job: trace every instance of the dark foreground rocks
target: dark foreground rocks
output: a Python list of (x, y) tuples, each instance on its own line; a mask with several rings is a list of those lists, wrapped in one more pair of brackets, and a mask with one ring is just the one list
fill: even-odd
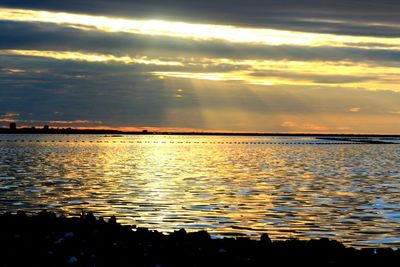
[(157, 267), (182, 266), (332, 266), (400, 266), (400, 250), (384, 249), (361, 249), (347, 248), (338, 242), (325, 239), (305, 241), (291, 239), (286, 241), (278, 241), (272, 242), (266, 234), (262, 235), (259, 241), (245, 238), (238, 238), (212, 239), (206, 231), (187, 233), (183, 229), (167, 235), (142, 228), (136, 229), (130, 226), (123, 226), (117, 223), (114, 216), (106, 222), (101, 218), (97, 219), (91, 214), (87, 214), (74, 218), (57, 217), (54, 213), (45, 212), (32, 216), (28, 216), (21, 211), (17, 214), (6, 213), (0, 216), (0, 266), (89, 266), (93, 267), (110, 266), (148, 266)]

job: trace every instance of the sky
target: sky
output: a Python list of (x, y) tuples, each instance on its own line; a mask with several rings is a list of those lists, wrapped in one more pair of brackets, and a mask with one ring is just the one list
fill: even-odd
[(400, 1), (394, 0), (282, 0), (278, 1), (266, 0), (229, 1), (221, 0), (149, 0), (137, 1), (115, 0), (23, 1), (0, 0), (0, 126), (7, 127), (11, 121), (20, 126), (36, 126), (98, 128), (113, 128), (126, 130), (157, 129), (168, 130), (332, 133), (371, 133), (400, 134)]

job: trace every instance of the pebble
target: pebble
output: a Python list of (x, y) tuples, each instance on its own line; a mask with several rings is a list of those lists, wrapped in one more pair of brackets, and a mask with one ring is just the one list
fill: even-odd
[(53, 243), (56, 245), (62, 244), (64, 242), (64, 238), (60, 238), (58, 239)]
[[(232, 238), (212, 239), (207, 231), (192, 232), (188, 233), (183, 229), (166, 234), (144, 228), (131, 229), (116, 222), (115, 217), (108, 224), (102, 219), (92, 218), (88, 220), (72, 218), (56, 217), (54, 213), (43, 212), (38, 215), (28, 216), (19, 216), (8, 213), (0, 216), (0, 237), (7, 236), (11, 242), (6, 245), (0, 253), (3, 257), (0, 266), (85, 266), (90, 267), (99, 266), (151, 266), (156, 267), (179, 266), (326, 266), (394, 266), (400, 262), (400, 249), (361, 249), (347, 248), (340, 242), (324, 238), (312, 240), (300, 240), (292, 239), (285, 241), (272, 241), (266, 233), (262, 234), (259, 240), (254, 240), (247, 238)], [(19, 235), (23, 226), (23, 238), (16, 243), (15, 240)], [(15, 257), (15, 251), (22, 256)]]
[(68, 264), (73, 265), (77, 264), (78, 262), (78, 258), (77, 258), (73, 256), (74, 257), (72, 257), (68, 260)]
[(221, 254), (227, 253), (226, 252), (226, 250), (222, 248), (220, 248), (217, 252)]
[(64, 237), (65, 238), (73, 238), (74, 237), (74, 233), (73, 232), (69, 232), (65, 234)]

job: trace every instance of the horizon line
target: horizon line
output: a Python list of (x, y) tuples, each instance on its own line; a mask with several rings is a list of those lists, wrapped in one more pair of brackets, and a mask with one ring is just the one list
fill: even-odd
[[(122, 127), (100, 126), (95, 126), (91, 127), (85, 126), (65, 127), (61, 126), (51, 126), (50, 124), (48, 130), (53, 131), (67, 130), (76, 131), (89, 131), (98, 132), (115, 131), (124, 134), (133, 134), (137, 133), (144, 134), (200, 134), (236, 135), (234, 134), (241, 135), (353, 135), (376, 136), (400, 136), (400, 133), (383, 133), (349, 132), (300, 132), (292, 131), (294, 132), (281, 132), (259, 131), (235, 130), (220, 130), (202, 129), (179, 127), (147, 127), (143, 126), (133, 127)], [(30, 130), (34, 129), (36, 131), (44, 130), (44, 126), (36, 126), (22, 125), (17, 128), (17, 130)], [(0, 130), (6, 130), (10, 127), (4, 126), (0, 126)]]

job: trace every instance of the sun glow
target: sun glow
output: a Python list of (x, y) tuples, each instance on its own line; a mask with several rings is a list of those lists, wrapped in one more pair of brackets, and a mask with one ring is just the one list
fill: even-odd
[[(314, 60), (310, 61), (250, 59), (208, 58), (196, 56), (189, 57), (179, 56), (157, 57), (157, 53), (151, 57), (140, 55), (119, 55), (95, 53), (79, 51), (22, 50), (0, 50), (0, 55), (11, 55), (41, 57), (56, 59), (102, 63), (135, 64), (143, 65), (164, 66), (169, 68), (148, 70), (151, 74), (160, 77), (195, 79), (215, 81), (234, 81), (249, 84), (269, 86), (274, 85), (312, 85), (335, 86), (345, 85), (354, 88), (358, 87), (375, 90), (383, 89), (387, 90), (400, 91), (399, 66), (395, 63), (389, 64), (385, 61), (370, 61), (358, 62), (349, 60), (335, 61)], [(193, 41), (220, 41), (232, 43), (243, 43), (243, 45), (263, 45), (267, 46), (290, 45), (302, 47), (328, 46), (339, 47), (348, 47), (366, 49), (391, 49), (391, 51), (400, 51), (400, 38), (367, 37), (312, 33), (259, 28), (239, 27), (227, 25), (200, 24), (157, 20), (124, 19), (90, 15), (45, 11), (41, 11), (6, 8), (0, 8), (0, 20), (20, 22), (49, 23), (86, 31), (93, 30), (107, 32), (118, 32), (154, 36), (164, 36), (189, 39)], [(12, 75), (25, 74), (22, 72), (11, 72)]]
[(399, 68), (365, 63), (357, 63), (346, 61), (331, 62), (313, 61), (261, 60), (241, 60), (219, 59), (204, 59), (199, 62), (203, 67), (224, 65), (241, 66), (242, 70), (238, 71), (202, 72), (192, 72), (162, 71), (152, 72), (152, 75), (165, 77), (195, 79), (217, 81), (232, 81), (258, 85), (307, 85), (340, 86), (344, 84), (350, 88), (366, 88), (372, 90), (386, 89), (387, 90), (400, 91), (398, 85), (400, 82), (399, 74), (400, 72)]
[(67, 51), (50, 51), (28, 50), (3, 50), (5, 51), (0, 51), (0, 55), (12, 55), (29, 56), (51, 58), (61, 60), (85, 61), (88, 62), (102, 62), (100, 63), (114, 62), (126, 64), (136, 64), (153, 65), (176, 66), (182, 66), (182, 62), (172, 61), (165, 61), (158, 59), (152, 58), (146, 57), (148, 56), (134, 57), (125, 56), (121, 57), (107, 54), (92, 54), (79, 52)]
[(235, 43), (245, 43), (271, 45), (321, 46), (350, 47), (364, 48), (395, 49), (400, 50), (400, 38), (369, 37), (326, 34), (260, 28), (240, 27), (225, 25), (202, 24), (156, 20), (125, 19), (108, 17), (58, 12), (26, 10), (22, 9), (0, 8), (0, 20), (26, 22), (52, 23), (61, 25), (65, 27), (76, 28), (82, 30), (97, 30), (107, 32), (121, 32), (135, 34), (159, 36), (165, 36), (194, 39), (195, 40), (217, 40)]
[[(333, 62), (321, 61), (300, 61), (278, 60), (237, 60), (222, 58), (186, 58), (182, 57), (170, 58), (152, 58), (145, 56), (117, 56), (110, 54), (99, 54), (69, 51), (10, 50), (2, 50), (0, 55), (10, 55), (40, 57), (62, 60), (80, 61), (102, 63), (132, 64), (162, 66), (168, 67), (168, 70), (153, 71), (149, 70), (150, 74), (159, 77), (194, 79), (214, 81), (234, 81), (248, 84), (268, 86), (275, 85), (307, 85), (340, 86), (345, 83), (346, 87), (357, 88), (366, 88), (372, 90), (384, 89), (385, 90), (400, 91), (398, 84), (400, 84), (399, 68), (395, 67), (378, 65), (374, 63), (358, 63), (347, 61), (337, 61)], [(240, 70), (229, 71), (223, 70), (227, 66), (236, 67)], [(181, 68), (190, 66), (191, 71), (185, 71)], [(24, 71), (19, 71), (11, 74), (24, 74)]]

